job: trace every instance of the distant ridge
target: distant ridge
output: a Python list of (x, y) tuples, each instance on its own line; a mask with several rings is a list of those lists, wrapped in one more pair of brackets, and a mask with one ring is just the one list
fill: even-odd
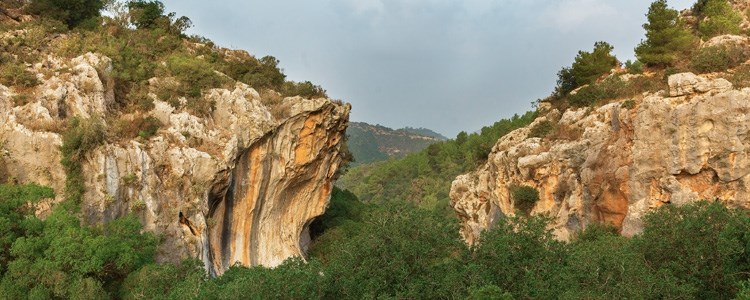
[(434, 143), (447, 140), (445, 136), (426, 128), (417, 128), (407, 127), (400, 129), (394, 129), (379, 125), (374, 125), (362, 122), (351, 122), (347, 130), (349, 148), (353, 155), (355, 160), (352, 165), (359, 165), (388, 159), (392, 157), (401, 157), (411, 153), (419, 151)]

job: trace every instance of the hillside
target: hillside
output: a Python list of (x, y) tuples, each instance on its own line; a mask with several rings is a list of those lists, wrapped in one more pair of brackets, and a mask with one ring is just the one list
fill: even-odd
[[(30, 210), (3, 198), (1, 220), (16, 220), (3, 226), (0, 294), (12, 298), (36, 292), (39, 298), (74, 298), (80, 283), (89, 285), (92, 298), (114, 298), (126, 275), (154, 261), (172, 263), (195, 259), (210, 277), (220, 275), (233, 266), (277, 266), (290, 257), (303, 256), (310, 241), (309, 224), (326, 209), (339, 165), (347, 156), (344, 143), (350, 105), (327, 98), (323, 89), (308, 82), (288, 82), (274, 57), (257, 58), (245, 51), (218, 47), (206, 38), (185, 36), (190, 20), (164, 11), (161, 2), (134, 1), (123, 3), (116, 15), (100, 16), (101, 1), (84, 1), (75, 9), (55, 1), (3, 2), (0, 39), (0, 172), (1, 194), (16, 198), (18, 190), (43, 191)], [(22, 255), (10, 249), (24, 246), (24, 239), (36, 240), (40, 248)], [(24, 281), (27, 276), (16, 271), (35, 267), (41, 280)], [(19, 217), (33, 223), (32, 228), (18, 223)], [(69, 266), (88, 263), (85, 271)], [(107, 240), (107, 247), (89, 244)], [(53, 283), (46, 275), (51, 274), (60, 280)], [(62, 255), (53, 251), (73, 251)]]
[(347, 134), (348, 138), (347, 143), (354, 160), (351, 166), (355, 166), (393, 158), (398, 158), (421, 150), (434, 143), (447, 139), (439, 134), (425, 128), (412, 128), (408, 127), (400, 129), (393, 129), (379, 125), (373, 125), (362, 122), (351, 122), (347, 130)]
[[(607, 42), (598, 41), (590, 51), (581, 50), (570, 65), (562, 68), (551, 96), (537, 101), (535, 110), (495, 122), (474, 133), (463, 133), (402, 157), (356, 166), (339, 178), (339, 166), (346, 164), (349, 104), (329, 99), (320, 85), (288, 81), (275, 58), (216, 46), (206, 38), (183, 34), (191, 21), (167, 12), (159, 1), (107, 2), (117, 7), (102, 15), (102, 1), (14, 0), (0, 3), (0, 299), (675, 299), (750, 299), (750, 149), (750, 49), (748, 1), (699, 0), (692, 9), (678, 13), (659, 0), (649, 6), (644, 41), (634, 49), (638, 61), (620, 62)], [(422, 129), (407, 128), (387, 133), (394, 137), (440, 138)]]

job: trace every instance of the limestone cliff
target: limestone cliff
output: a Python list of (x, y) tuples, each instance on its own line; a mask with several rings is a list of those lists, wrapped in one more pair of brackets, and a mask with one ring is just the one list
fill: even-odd
[(202, 259), (211, 273), (220, 274), (235, 262), (248, 266), (256, 265), (275, 266), (290, 256), (303, 256), (308, 237), (307, 227), (314, 218), (323, 213), (328, 202), (335, 173), (341, 161), (339, 153), (351, 106), (322, 98), (312, 100), (296, 97), (286, 98), (274, 108), (267, 107), (254, 89), (238, 81), (230, 89), (220, 88), (203, 91), (202, 99), (215, 104), (209, 116), (200, 117), (174, 107), (151, 91), (148, 95), (154, 103), (154, 108), (146, 112), (124, 113), (111, 111), (113, 104), (112, 62), (104, 56), (89, 53), (69, 61), (50, 56), (27, 70), (37, 75), (41, 84), (26, 91), (0, 85), (0, 175), (21, 183), (35, 182), (53, 187), (62, 196), (67, 177), (60, 163), (61, 129), (69, 118), (101, 118), (107, 128), (148, 116), (157, 119), (164, 125), (152, 136), (127, 139), (110, 135), (105, 144), (94, 149), (83, 160), (85, 192), (81, 206), (82, 219), (90, 223), (104, 222), (131, 213), (137, 214), (147, 229), (163, 237), (158, 253), (159, 261), (176, 261), (189, 257)]
[[(461, 220), (461, 235), (470, 244), (475, 243), (481, 232), (499, 218), (515, 214), (515, 207), (509, 188), (515, 184), (535, 187), (540, 193), (540, 199), (532, 209), (531, 214), (547, 214), (555, 218), (554, 231), (559, 238), (565, 239), (592, 222), (608, 222), (615, 225), (625, 235), (632, 235), (642, 230), (641, 218), (649, 210), (668, 203), (678, 205), (702, 199), (717, 200), (730, 206), (749, 207), (750, 175), (750, 89), (734, 89), (731, 83), (721, 78), (708, 78), (688, 73), (669, 76), (669, 90), (621, 100), (595, 108), (569, 109), (563, 112), (541, 108), (541, 116), (528, 127), (519, 129), (501, 138), (492, 150), (487, 163), (474, 172), (460, 176), (453, 182), (450, 194), (452, 205)], [(544, 123), (555, 128), (551, 137), (531, 137), (532, 128)]]

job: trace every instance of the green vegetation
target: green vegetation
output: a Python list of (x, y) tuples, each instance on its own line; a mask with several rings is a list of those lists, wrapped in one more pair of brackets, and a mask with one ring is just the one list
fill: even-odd
[(520, 185), (514, 185), (510, 187), (511, 199), (512, 197), (513, 201), (515, 207), (522, 212), (529, 214), (533, 208), (540, 199), (539, 192), (536, 188), (530, 186)]
[(741, 31), (740, 24), (742, 20), (740, 13), (733, 9), (728, 0), (699, 0), (693, 7), (693, 13), (699, 18), (698, 27), (698, 32), (704, 37), (708, 38), (724, 34), (739, 34)]
[(131, 216), (93, 227), (82, 226), (78, 218), (63, 208), (57, 208), (44, 220), (37, 219), (34, 215), (33, 208), (26, 203), (54, 196), (51, 189), (34, 185), (19, 186), (9, 185), (0, 185), (0, 229), (0, 294), (3, 298), (14, 299), (32, 298), (37, 299), (94, 299), (111, 298), (119, 293), (122, 282), (129, 274), (147, 264), (152, 263), (157, 239), (149, 234), (140, 234), (141, 226), (137, 218)]
[(31, 72), (27, 71), (26, 66), (22, 63), (9, 63), (0, 66), (0, 84), (7, 86), (11, 86), (32, 87), (38, 85), (38, 80)]
[(555, 123), (549, 120), (545, 120), (532, 127), (528, 137), (537, 137), (542, 138), (546, 136), (552, 132), (555, 128)]
[(637, 60), (634, 61), (628, 60), (624, 63), (625, 68), (627, 69), (629, 74), (642, 74), (643, 72), (643, 63)]
[(655, 92), (666, 88), (666, 82), (647, 77), (641, 77), (633, 78), (627, 81), (624, 80), (618, 76), (614, 76), (582, 88), (575, 93), (562, 98), (560, 98), (573, 107), (585, 107), (600, 104), (603, 100), (617, 99), (639, 95), (646, 91), (651, 92)]
[(138, 220), (131, 216), (94, 226), (81, 225), (77, 217), (64, 209), (55, 209), (47, 219), (40, 220), (33, 216), (33, 202), (54, 196), (51, 189), (35, 185), (0, 185), (0, 293), (4, 297), (14, 299), (30, 298), (217, 299), (268, 299), (452, 298), (547, 299), (553, 298), (582, 299), (602, 297), (623, 298), (667, 298), (677, 295), (693, 299), (728, 299), (746, 292), (750, 276), (750, 217), (746, 212), (728, 208), (717, 202), (700, 202), (679, 207), (668, 205), (644, 217), (644, 232), (631, 239), (619, 236), (613, 228), (592, 224), (570, 242), (556, 241), (548, 227), (550, 219), (538, 216), (501, 218), (491, 231), (484, 232), (478, 245), (470, 249), (458, 239), (456, 220), (443, 214), (398, 201), (379, 204), (364, 204), (348, 191), (334, 190), (330, 211), (315, 222), (318, 229), (307, 263), (293, 257), (275, 269), (233, 266), (220, 278), (208, 279), (200, 261), (187, 260), (178, 265), (154, 263), (156, 237), (142, 233)]
[(96, 24), (96, 18), (100, 15), (100, 11), (104, 6), (104, 1), (100, 0), (33, 0), (26, 10), (30, 13), (56, 19), (68, 25), (68, 27), (75, 27), (84, 23), (91, 24)]
[(62, 159), (61, 162), (64, 168), (66, 175), (65, 197), (69, 203), (76, 205), (80, 203), (85, 190), (82, 165), (82, 161), (89, 152), (105, 142), (105, 130), (100, 118), (95, 117), (88, 119), (71, 118), (69, 127), (62, 135), (63, 144), (61, 148)]
[(691, 62), (691, 69), (698, 73), (721, 72), (737, 67), (746, 61), (750, 58), (750, 54), (744, 46), (734, 45), (720, 45), (716, 46), (706, 47), (699, 50), (693, 55)]
[(448, 195), (451, 183), (457, 175), (470, 171), (485, 162), (492, 148), (499, 138), (512, 131), (530, 124), (537, 115), (531, 111), (521, 116), (516, 115), (512, 118), (499, 121), (491, 126), (484, 127), (480, 132), (468, 134), (464, 132), (458, 134), (457, 139), (432, 144), (423, 151), (406, 156), (402, 159), (379, 162), (372, 164), (359, 166), (351, 169), (339, 180), (337, 184), (351, 191), (364, 201), (380, 203), (392, 200), (404, 200), (417, 203), (421, 206), (442, 209), (448, 209)]
[(381, 125), (375, 125), (359, 122), (350, 122), (346, 132), (348, 137), (347, 143), (355, 159), (353, 166), (385, 160), (391, 157), (401, 157), (422, 150), (432, 144), (446, 139), (438, 134), (427, 129), (423, 129), (404, 128), (395, 130)]
[(651, 67), (664, 67), (673, 66), (677, 61), (679, 57), (683, 56), (691, 51), (695, 43), (696, 39), (688, 29), (684, 26), (680, 20), (678, 11), (667, 7), (667, 0), (657, 0), (651, 4), (647, 15), (648, 22), (642, 26), (646, 31), (646, 40), (641, 42), (635, 49), (635, 53), (639, 61)]
[(594, 44), (593, 52), (579, 51), (571, 67), (567, 67), (558, 72), (558, 77), (557, 86), (554, 94), (559, 97), (564, 96), (578, 87), (592, 83), (618, 65), (617, 58), (610, 53), (615, 48), (608, 43), (600, 41)]

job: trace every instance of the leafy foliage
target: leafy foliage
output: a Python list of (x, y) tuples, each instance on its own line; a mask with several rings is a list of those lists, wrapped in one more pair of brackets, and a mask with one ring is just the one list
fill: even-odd
[(632, 97), (643, 93), (644, 91), (655, 92), (665, 88), (666, 84), (665, 82), (654, 78), (644, 77), (633, 78), (627, 81), (624, 80), (619, 77), (610, 77), (598, 83), (587, 86), (582, 88), (574, 94), (566, 97), (568, 103), (575, 107), (584, 107), (598, 104), (605, 100), (618, 99), (626, 97)]
[(82, 161), (89, 152), (103, 143), (105, 139), (105, 132), (103, 124), (99, 118), (94, 117), (87, 119), (71, 118), (69, 128), (64, 132), (62, 137), (63, 143), (61, 150), (62, 158), (61, 162), (65, 170), (66, 178), (65, 196), (67, 200), (73, 204), (80, 203), (81, 199), (85, 190), (82, 172)]
[(708, 38), (724, 34), (739, 34), (741, 31), (740, 25), (742, 18), (739, 12), (735, 11), (728, 0), (699, 0), (693, 7), (693, 12), (699, 17), (698, 30), (702, 36)]
[(141, 226), (138, 220), (132, 216), (117, 220), (95, 227), (83, 226), (75, 215), (62, 208), (55, 209), (51, 215), (44, 220), (35, 218), (33, 206), (26, 203), (55, 196), (50, 188), (33, 185), (20, 186), (0, 185), (0, 222), (3, 226), (0, 232), (0, 295), (11, 299), (32, 298), (110, 298), (117, 294), (119, 286), (126, 276), (142, 266), (153, 262), (153, 256), (155, 252), (156, 238), (149, 234), (140, 234)]
[(667, 7), (667, 0), (657, 0), (651, 4), (647, 16), (648, 22), (642, 26), (646, 31), (646, 40), (641, 42), (635, 49), (637, 59), (648, 66), (665, 67), (674, 65), (679, 57), (683, 56), (690, 51), (695, 43), (695, 38), (689, 30), (685, 28), (678, 17), (679, 15), (678, 11)]
[(7, 86), (11, 86), (32, 87), (37, 85), (38, 81), (36, 77), (32, 73), (28, 71), (23, 63), (9, 63), (0, 66), (0, 84)]
[(406, 128), (398, 129), (393, 129), (379, 125), (375, 125), (359, 122), (350, 122), (346, 132), (348, 137), (347, 144), (352, 152), (355, 162), (352, 166), (370, 163), (377, 161), (387, 160), (390, 157), (402, 157), (409, 154), (420, 151), (432, 144), (445, 139), (442, 136), (427, 129), (418, 130), (412, 129), (418, 132), (413, 132)]
[(699, 73), (717, 72), (731, 69), (740, 65), (750, 58), (750, 54), (744, 47), (733, 45), (719, 45), (717, 46), (706, 47), (699, 50), (693, 55), (691, 63), (691, 68), (695, 71)]
[(612, 68), (618, 65), (617, 58), (610, 53), (614, 48), (609, 44), (600, 40), (594, 44), (593, 52), (579, 51), (571, 67), (562, 69), (558, 74), (558, 83), (555, 94), (559, 96), (563, 96), (576, 88), (593, 82), (603, 75), (608, 73)]
[(515, 185), (510, 188), (511, 197), (514, 202), (514, 206), (519, 210), (528, 214), (535, 205), (540, 199), (539, 195), (539, 191), (535, 188), (530, 186), (520, 185)]
[(645, 228), (642, 234), (633, 239), (633, 244), (644, 257), (651, 267), (661, 271), (671, 280), (680, 286), (686, 296), (699, 299), (722, 298), (730, 298), (737, 291), (739, 282), (747, 279), (750, 268), (750, 221), (746, 212), (729, 209), (719, 203), (701, 202), (681, 207), (667, 206), (645, 217), (644, 223)]
[(433, 144), (420, 152), (412, 154), (398, 160), (391, 160), (356, 167), (349, 170), (337, 183), (342, 187), (350, 190), (365, 202), (384, 202), (390, 200), (404, 200), (419, 204), (420, 206), (447, 210), (450, 184), (455, 177), (474, 168), (486, 160), (492, 148), (500, 137), (516, 129), (530, 124), (536, 117), (535, 113), (529, 112), (521, 116), (516, 115), (512, 118), (499, 121), (491, 126), (484, 127), (480, 132), (468, 134), (464, 133), (458, 135), (456, 139)]
[(100, 0), (32, 0), (27, 9), (29, 13), (52, 18), (62, 21), (70, 27), (75, 27), (87, 21), (91, 22), (92, 19), (100, 16), (100, 11), (104, 6), (104, 1)]

